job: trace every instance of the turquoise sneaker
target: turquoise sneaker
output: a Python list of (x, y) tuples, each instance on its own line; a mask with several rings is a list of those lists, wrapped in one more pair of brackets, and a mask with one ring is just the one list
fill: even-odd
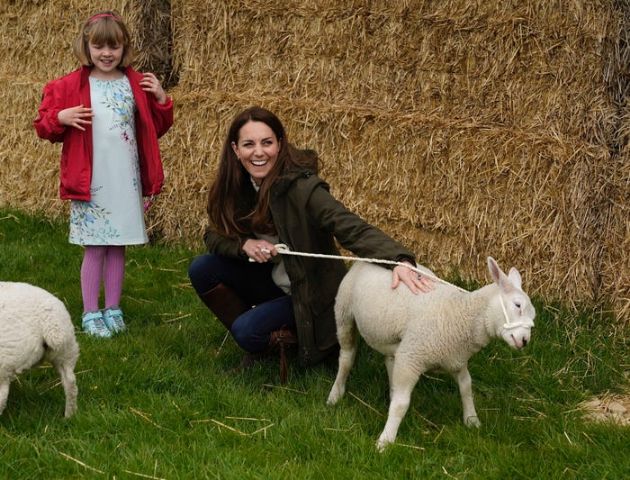
[(120, 333), (126, 330), (126, 326), (123, 319), (123, 312), (117, 307), (111, 307), (104, 310), (103, 315), (103, 319), (107, 328), (109, 329), (109, 331), (115, 334)]
[(82, 327), (85, 332), (90, 335), (101, 338), (110, 338), (112, 334), (105, 324), (102, 313), (99, 310), (94, 312), (85, 312), (82, 316)]

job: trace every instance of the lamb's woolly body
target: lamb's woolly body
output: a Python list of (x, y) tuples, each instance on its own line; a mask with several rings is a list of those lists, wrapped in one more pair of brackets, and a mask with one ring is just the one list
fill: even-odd
[[(390, 382), (391, 405), (387, 423), (378, 443), (380, 449), (394, 441), (399, 424), (407, 409), (411, 391), (422, 373), (437, 368), (445, 370), (454, 376), (459, 385), (464, 413), (464, 422), (468, 425), (479, 425), (472, 398), (471, 382), (467, 367), (468, 359), (483, 347), (494, 337), (501, 336), (512, 346), (519, 348), (527, 344), (535, 313), (527, 296), (520, 288), (520, 276), (516, 270), (510, 272), (511, 280), (501, 271), (493, 260), (489, 259), (489, 268), (498, 281), (473, 292), (463, 292), (450, 285), (437, 283), (431, 292), (416, 295), (403, 286), (393, 290), (389, 287), (392, 272), (371, 264), (357, 263), (350, 270), (340, 285), (335, 306), (338, 339), (340, 344), (339, 371), (328, 400), (329, 405), (336, 403), (345, 391), (345, 383), (356, 354), (357, 342), (356, 329), (372, 348), (384, 354)], [(509, 301), (518, 298), (519, 309), (518, 315), (531, 320), (531, 325), (511, 330), (505, 328), (506, 321), (499, 298), (502, 294)]]
[[(486, 316), (488, 297), (494, 294), (497, 287), (491, 284), (473, 293), (463, 292), (447, 284), (436, 284), (435, 289), (428, 293), (416, 295), (406, 288), (388, 289), (382, 288), (390, 282), (391, 273), (387, 270), (370, 264), (358, 264), (350, 270), (344, 282), (352, 286), (347, 290), (340, 287), (337, 302), (359, 319), (356, 326), (366, 343), (384, 355), (397, 354), (417, 357), (427, 369), (439, 367), (451, 370), (441, 362), (460, 364), (488, 343), (491, 337), (497, 336), (495, 326), (477, 322), (477, 318)], [(378, 295), (366, 295), (366, 292), (378, 292)], [(349, 292), (348, 298), (341, 297)]]
[(70, 316), (62, 302), (47, 291), (27, 283), (0, 282), (0, 357), (0, 415), (6, 405), (10, 382), (15, 376), (45, 359), (51, 362), (60, 373), (66, 397), (65, 417), (69, 417), (76, 409), (77, 388), (74, 373), (74, 369), (79, 354), (79, 350)]

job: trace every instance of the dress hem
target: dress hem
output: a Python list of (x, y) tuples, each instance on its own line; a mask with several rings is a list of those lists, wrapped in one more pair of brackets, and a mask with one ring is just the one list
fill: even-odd
[(114, 243), (108, 242), (110, 243), (82, 243), (70, 241), (68, 242), (73, 245), (84, 246), (128, 246), (141, 245), (145, 245), (149, 243), (148, 239), (147, 241), (139, 242)]

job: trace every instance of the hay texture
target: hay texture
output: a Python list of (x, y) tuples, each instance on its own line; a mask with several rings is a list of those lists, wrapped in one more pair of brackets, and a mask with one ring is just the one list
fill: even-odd
[[(110, 2), (127, 18), (138, 44), (143, 46), (139, 63), (161, 74), (176, 102), (175, 126), (161, 142), (167, 175), (166, 188), (149, 216), (154, 237), (201, 246), (207, 188), (214, 175), (222, 142), (232, 116), (255, 103), (275, 111), (285, 123), (291, 142), (318, 150), (323, 162), (322, 175), (331, 185), (333, 193), (346, 205), (417, 252), (419, 260), (445, 276), (455, 269), (464, 277), (485, 281), (485, 256), (492, 255), (505, 267), (518, 266), (529, 292), (570, 304), (588, 304), (615, 311), (618, 319), (627, 322), (630, 312), (630, 190), (630, 108), (627, 104), (630, 10), (625, 2), (527, 0), (522, 2), (453, 0), (431, 1), (235, 1), (145, 1)], [(0, 27), (9, 32), (1, 40), (8, 57), (0, 59), (0, 95), (9, 105), (9, 133), (0, 139), (0, 203), (54, 214), (62, 210), (56, 198), (58, 148), (37, 140), (30, 127), (44, 81), (74, 68), (69, 46), (81, 20), (94, 10), (93, 2), (12, 2), (0, 9)], [(29, 26), (34, 42), (17, 34), (25, 22)], [(49, 45), (56, 45), (57, 57), (49, 56)], [(73, 4), (60, 15), (58, 4)], [(54, 11), (53, 20), (40, 22)]]

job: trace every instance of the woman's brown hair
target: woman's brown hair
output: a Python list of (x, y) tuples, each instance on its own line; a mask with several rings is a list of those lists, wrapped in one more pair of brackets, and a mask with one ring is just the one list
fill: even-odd
[[(214, 181), (210, 187), (207, 210), (211, 222), (219, 233), (227, 236), (234, 237), (255, 232), (260, 233), (275, 233), (269, 209), (271, 187), (285, 172), (298, 168), (305, 168), (317, 172), (317, 154), (310, 150), (300, 151), (289, 143), (284, 127), (278, 117), (270, 111), (260, 107), (251, 107), (240, 113), (233, 119), (223, 146), (218, 171)], [(269, 173), (262, 181), (255, 206), (247, 211), (243, 211), (243, 199), (245, 188), (250, 182), (249, 175), (237, 157), (232, 147), (232, 143), (238, 143), (241, 128), (250, 121), (263, 122), (273, 131), (280, 146), (277, 160)]]
[(100, 12), (90, 17), (83, 25), (80, 33), (73, 43), (73, 51), (83, 66), (91, 66), (93, 65), (89, 51), (89, 43), (114, 47), (119, 45), (123, 45), (123, 55), (119, 67), (126, 67), (130, 65), (133, 58), (133, 49), (131, 43), (131, 39), (127, 28), (119, 14), (114, 11), (109, 10)]

